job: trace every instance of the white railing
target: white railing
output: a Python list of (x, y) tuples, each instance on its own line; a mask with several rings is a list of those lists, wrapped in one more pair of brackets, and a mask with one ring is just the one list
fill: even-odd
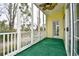
[[(18, 50), (17, 46), (20, 44), (17, 44), (18, 40), (17, 42), (18, 37), (16, 36), (18, 36), (17, 32), (10, 32), (8, 33), (0, 33), (0, 36), (2, 36), (3, 43), (2, 41), (3, 46), (1, 47), (0, 48), (3, 48), (2, 52), (3, 56), (6, 55), (6, 56), (9, 55), (15, 55), (25, 49), (29, 47), (43, 39), (45, 36), (43, 36), (44, 34), (46, 33), (40, 33), (42, 34), (43, 37), (42, 38), (40, 34), (39, 36), (35, 34), (33, 34), (34, 36), (33, 40), (34, 38), (35, 40), (34, 39), (32, 44), (31, 42), (29, 44), (27, 44), (27, 43), (28, 42), (29, 42), (28, 40), (27, 42), (26, 41), (26, 39), (25, 42), (23, 41), (22, 43), (22, 41), (23, 39), (21, 36), (21, 46), (23, 43), (24, 42), (24, 43), (26, 43), (25, 46), (24, 44), (19, 50)], [(30, 33), (30, 36), (28, 37), (31, 37), (31, 33), (32, 32), (28, 31), (27, 32), (23, 32), (19, 33), (22, 35), (22, 34), (26, 36), (26, 37), (23, 37), (29, 40), (27, 37), (28, 34)], [(31, 41), (31, 38), (30, 39), (30, 41)]]
[[(17, 37), (17, 32), (9, 32), (9, 33), (0, 33), (0, 36), (2, 36), (2, 40), (4, 41), (0, 43), (4, 45), (1, 48), (2, 49), (2, 55), (4, 56), (4, 55), (7, 55), (19, 49), (17, 49), (17, 45), (19, 45), (19, 44), (17, 44), (17, 38), (19, 38)], [(29, 31), (25, 32), (23, 31), (23, 32), (21, 32), (21, 34), (28, 34), (29, 33)], [(23, 38), (20, 38), (23, 39)], [(21, 43), (23, 44), (22, 42)], [(21, 40), (22, 41), (22, 40)]]
[(12, 32), (8, 33), (0, 33), (0, 37), (1, 35), (3, 39), (1, 40), (3, 40), (2, 44), (3, 42), (3, 47), (0, 48), (3, 48), (3, 55), (5, 55), (10, 53), (16, 50), (17, 48), (16, 49), (17, 37), (17, 33), (15, 32)]

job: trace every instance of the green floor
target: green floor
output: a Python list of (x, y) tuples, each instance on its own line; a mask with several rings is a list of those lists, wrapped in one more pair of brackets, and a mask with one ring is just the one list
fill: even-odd
[(45, 38), (45, 39), (36, 44), (25, 50), (16, 55), (17, 56), (66, 56), (66, 50), (65, 52), (64, 41), (62, 39), (52, 38)]

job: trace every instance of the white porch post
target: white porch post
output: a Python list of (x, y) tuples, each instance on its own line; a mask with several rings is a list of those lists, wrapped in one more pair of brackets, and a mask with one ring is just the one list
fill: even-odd
[(44, 23), (45, 30), (45, 34), (44, 32), (45, 38), (47, 34), (46, 31), (46, 15), (44, 13), (44, 21), (45, 25)]
[(44, 14), (43, 12), (43, 39), (45, 37), (45, 33), (44, 28), (45, 30), (45, 23), (44, 25), (45, 21)]
[(43, 15), (43, 32), (45, 27), (44, 26), (44, 12)]
[(33, 3), (31, 3), (31, 5), (32, 9), (31, 7), (32, 13), (32, 17), (31, 21), (32, 19), (31, 24), (31, 44), (33, 44), (33, 37), (34, 39), (33, 32), (33, 15), (34, 17), (33, 10)]
[(41, 38), (40, 33), (40, 10), (38, 8), (38, 37), (40, 41), (40, 36)]
[(18, 3), (17, 16), (17, 49), (20, 49), (21, 47), (21, 25), (20, 12), (19, 7), (20, 3)]

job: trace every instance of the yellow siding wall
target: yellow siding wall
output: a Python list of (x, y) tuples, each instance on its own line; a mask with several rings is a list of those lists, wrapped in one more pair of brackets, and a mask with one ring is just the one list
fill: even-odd
[(46, 21), (46, 27), (47, 37), (53, 37), (53, 23), (52, 25), (53, 21), (59, 20), (60, 22), (60, 33), (59, 31), (60, 38), (63, 38), (64, 40), (64, 21), (63, 17), (64, 15), (63, 11), (59, 12), (53, 12), (52, 14), (48, 15), (47, 14)]

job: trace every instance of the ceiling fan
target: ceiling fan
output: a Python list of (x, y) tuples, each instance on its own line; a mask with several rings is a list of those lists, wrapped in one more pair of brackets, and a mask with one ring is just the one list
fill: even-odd
[(43, 3), (38, 6), (42, 8), (42, 10), (46, 11), (44, 10), (50, 10), (54, 9), (54, 7), (58, 4), (56, 3)]

